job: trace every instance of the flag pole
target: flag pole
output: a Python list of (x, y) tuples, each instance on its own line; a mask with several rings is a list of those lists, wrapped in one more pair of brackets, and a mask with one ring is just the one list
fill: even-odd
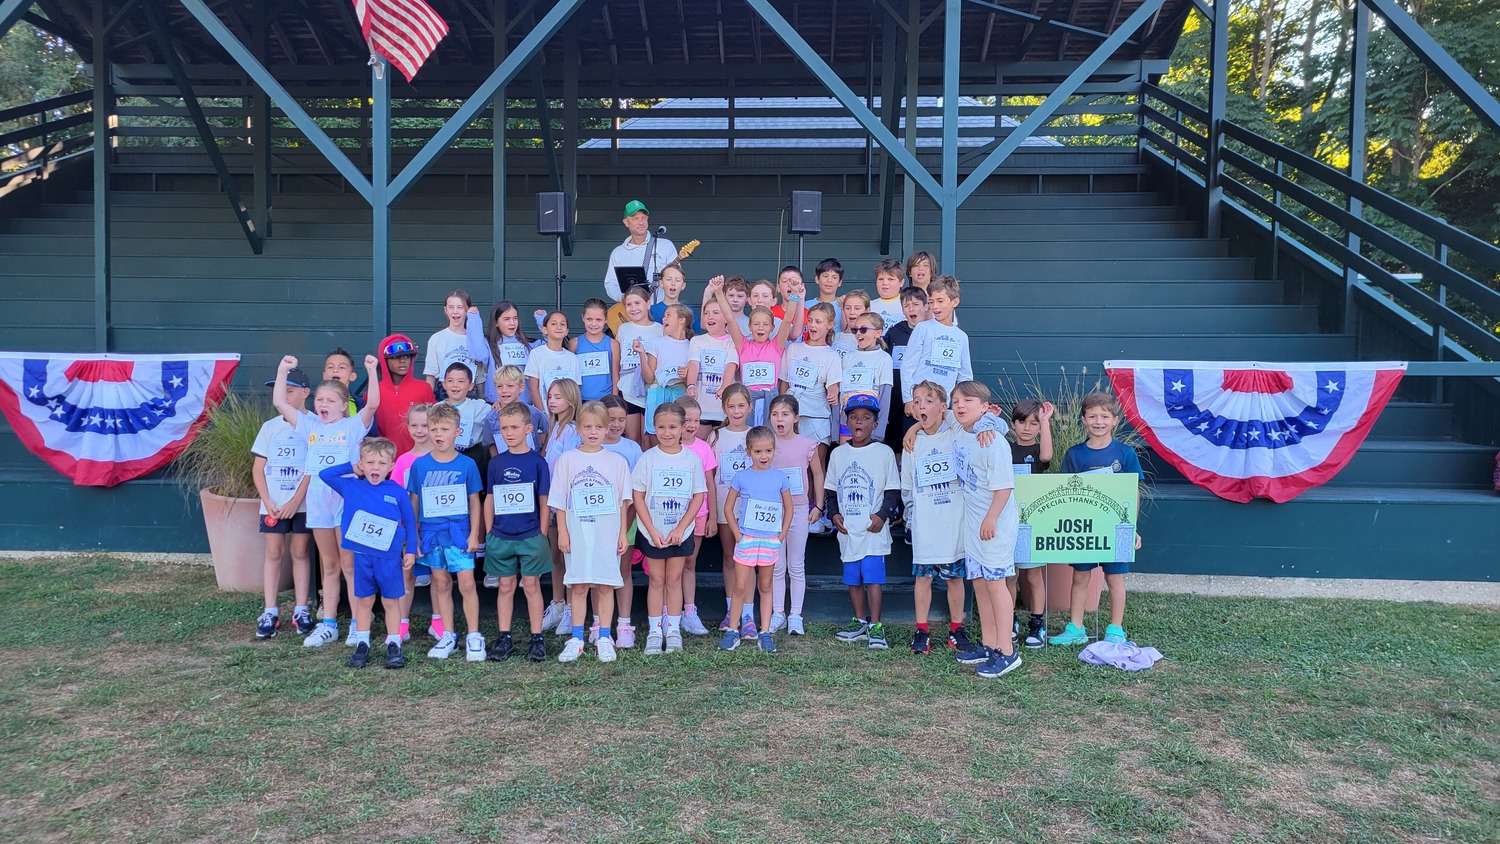
[(386, 61), (372, 51), (370, 63), (372, 87), (371, 189), (372, 225), (372, 291), (373, 314), (372, 318), (373, 344), (377, 345), (390, 331), (391, 262), (390, 239), (390, 205), (389, 200), (391, 140), (390, 82)]

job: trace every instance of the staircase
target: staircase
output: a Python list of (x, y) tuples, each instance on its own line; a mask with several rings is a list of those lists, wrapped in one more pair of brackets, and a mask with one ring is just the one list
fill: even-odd
[[(977, 374), (988, 383), (1009, 378), (1015, 391), (1032, 383), (1051, 396), (1063, 380), (1091, 389), (1109, 358), (1303, 361), (1357, 359), (1355, 336), (1320, 332), (1318, 306), (1295, 301), (1283, 282), (1257, 277), (1254, 258), (1233, 255), (1228, 241), (1207, 238), (1165, 194), (1145, 190), (1135, 179), (1097, 181), (1090, 192), (1007, 193), (1016, 182), (997, 179), (965, 205), (959, 230), (960, 323), (970, 335)], [(1420, 401), (1425, 386), (1412, 379), (1348, 467), (1329, 484), (1287, 505), (1227, 503), (1186, 482), (1162, 460), (1150, 460), (1154, 489), (1143, 517), (1139, 571), (1225, 574), (1455, 579), (1492, 579), (1490, 532), (1479, 529), (1500, 514), (1500, 500), (1488, 491), (1494, 448), (1459, 441), (1454, 406)], [(310, 189), (275, 196), (275, 228), (262, 256), (251, 255), (222, 196), (213, 190), (111, 193), (114, 212), (113, 349), (120, 352), (237, 351), (244, 356), (237, 387), (257, 392), (283, 353), (318, 360), (335, 345), (361, 352), (370, 349), (369, 214), (357, 196)], [(8, 430), (0, 434), (0, 488), (14, 504), (0, 520), (0, 547), (202, 550), (202, 529), (168, 478), (154, 478), (114, 491), (74, 489), (24, 450)], [(19, 212), (0, 205), (0, 284), (7, 304), (0, 316), (8, 348), (48, 351), (92, 348), (91, 195), (77, 191)], [(441, 299), (451, 287), (465, 287), (486, 312), (490, 303), (490, 196), (441, 193), (439, 182), (394, 209), (392, 323), (422, 344), (442, 324)], [(796, 239), (784, 234), (783, 200), (743, 181), (720, 179), (717, 195), (652, 195), (653, 221), (670, 225), (673, 242), (704, 241), (688, 266), (695, 301), (705, 277), (720, 273), (767, 279), (798, 257)], [(807, 266), (830, 254), (844, 261), (847, 289), (872, 288), (880, 210), (878, 196), (824, 194), (824, 233), (807, 240)], [(601, 294), (603, 262), (624, 231), (616, 221), (627, 195), (581, 196), (574, 255), (566, 259), (565, 311), (574, 315), (584, 299)], [(554, 241), (534, 235), (533, 201), (528, 193), (509, 200), (506, 296), (529, 310), (553, 302)], [(936, 212), (918, 204), (918, 246), (938, 242)], [(830, 547), (809, 550), (817, 574), (836, 577), (839, 567)], [(889, 571), (905, 574), (904, 545)]]

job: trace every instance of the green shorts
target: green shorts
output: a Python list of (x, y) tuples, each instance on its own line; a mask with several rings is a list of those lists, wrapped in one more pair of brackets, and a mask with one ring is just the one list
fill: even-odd
[(552, 572), (551, 548), (546, 537), (540, 534), (526, 539), (508, 540), (489, 534), (486, 539), (485, 554), (485, 572), (489, 575), (499, 577), (515, 577), (518, 573), (525, 577), (533, 577)]

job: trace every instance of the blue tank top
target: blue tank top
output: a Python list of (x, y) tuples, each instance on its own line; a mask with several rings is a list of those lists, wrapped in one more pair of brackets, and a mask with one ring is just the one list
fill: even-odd
[(607, 335), (598, 343), (591, 342), (586, 335), (580, 335), (577, 340), (577, 352), (580, 372), (582, 376), (581, 393), (583, 400), (588, 401), (598, 400), (614, 391), (610, 376), (612, 341)]

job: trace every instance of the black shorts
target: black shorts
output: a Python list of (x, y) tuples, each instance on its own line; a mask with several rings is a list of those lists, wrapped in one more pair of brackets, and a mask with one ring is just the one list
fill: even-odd
[(269, 515), (261, 516), (259, 523), (259, 532), (265, 534), (311, 534), (311, 530), (307, 525), (306, 512), (297, 512), (292, 518), (278, 520)]
[(661, 560), (678, 557), (689, 557), (693, 555), (695, 544), (695, 537), (690, 531), (682, 543), (664, 548), (659, 548), (651, 544), (645, 532), (641, 531), (636, 535), (635, 548), (641, 552), (644, 557), (651, 559)]
[(623, 400), (626, 407), (627, 415), (644, 415), (644, 408), (627, 400)]

